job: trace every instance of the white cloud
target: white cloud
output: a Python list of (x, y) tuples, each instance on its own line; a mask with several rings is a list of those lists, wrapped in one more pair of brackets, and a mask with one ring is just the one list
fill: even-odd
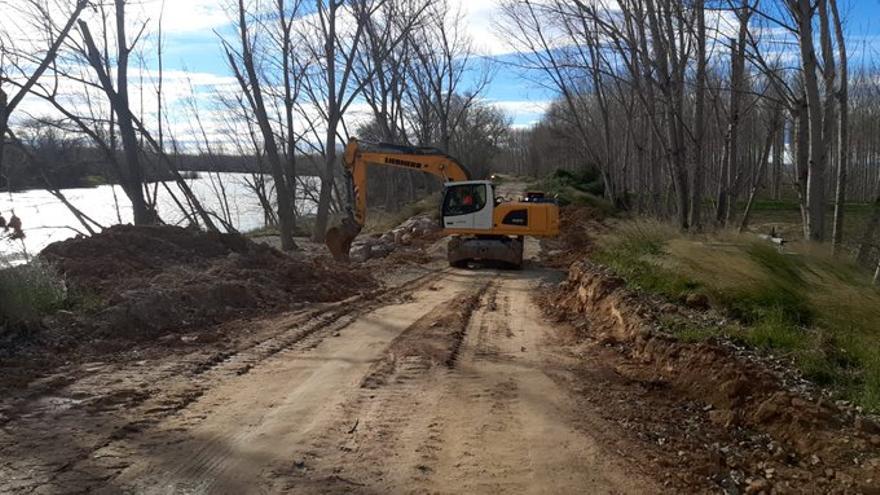
[(483, 102), (499, 108), (505, 112), (517, 123), (534, 120), (545, 113), (552, 103), (552, 100), (487, 100)]
[(510, 52), (510, 47), (496, 32), (492, 21), (500, 15), (499, 0), (453, 0), (453, 5), (457, 3), (461, 8), (466, 20), (468, 31), (473, 41), (475, 49), (482, 54), (489, 55), (497, 55)]
[(164, 31), (169, 34), (194, 33), (202, 33), (229, 23), (230, 19), (223, 5), (223, 0), (148, 0), (140, 4), (140, 15), (156, 21), (162, 15)]

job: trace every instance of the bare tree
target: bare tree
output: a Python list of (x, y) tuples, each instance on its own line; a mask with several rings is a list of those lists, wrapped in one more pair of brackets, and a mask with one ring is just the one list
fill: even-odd
[(848, 63), (845, 38), (836, 0), (829, 0), (834, 28), (839, 62), (839, 86), (836, 92), (836, 97), (838, 106), (837, 153), (837, 172), (834, 217), (832, 237), (832, 249), (836, 254), (840, 249), (843, 239), (844, 210), (846, 198), (847, 178), (850, 151), (849, 130), (849, 103), (848, 88), (849, 84)]
[(691, 229), (698, 231), (702, 229), (702, 206), (704, 185), (705, 165), (704, 161), (706, 156), (705, 129), (706, 85), (707, 74), (706, 35), (705, 0), (696, 0), (694, 5), (696, 22), (695, 42), (697, 46), (696, 61), (697, 67), (694, 99), (694, 125), (693, 178), (691, 188), (691, 208), (689, 221)]
[(285, 162), (284, 172), (291, 217), (291, 229), (296, 230), (297, 172), (297, 138), (294, 126), (295, 104), (299, 94), (306, 64), (297, 62), (295, 58), (294, 33), (293, 29), (295, 20), (300, 13), (303, 0), (294, 0), (290, 3), (286, 0), (276, 0), (276, 13), (278, 22), (276, 40), (280, 52), (283, 93), (283, 103), (285, 122), (284, 136)]
[[(352, 191), (337, 192), (335, 177), (339, 169), (337, 161), (337, 145), (347, 137), (343, 118), (354, 101), (363, 94), (363, 90), (406, 37), (423, 7), (416, 3), (414, 9), (397, 19), (384, 17), (384, 28), (378, 30), (376, 18), (383, 18), (382, 9), (387, 7), (394, 16), (407, 4), (399, 2), (396, 9), (389, 0), (332, 0), (328, 2), (317, 0), (315, 17), (305, 27), (304, 37), (314, 63), (303, 89), (311, 101), (311, 109), (317, 116), (310, 125), (313, 135), (322, 137), (320, 150), (324, 159), (317, 213), (312, 240), (323, 241), (334, 196), (350, 195)], [(378, 36), (382, 46), (370, 45), (369, 36)], [(364, 65), (363, 50), (367, 50), (369, 62)]]
[[(320, 121), (323, 126), (322, 152), (324, 159), (321, 181), (321, 188), (316, 219), (312, 239), (317, 242), (322, 242), (327, 229), (337, 170), (337, 148), (339, 128), (345, 113), (363, 88), (353, 82), (354, 61), (363, 40), (366, 22), (383, 2), (368, 0), (328, 0), (316, 0), (316, 13), (313, 20), (304, 28), (305, 43), (315, 64), (303, 87), (312, 103), (312, 107), (320, 116)], [(347, 28), (341, 25), (346, 14), (355, 26)], [(321, 132), (314, 123), (311, 128), (317, 136)]]
[[(88, 0), (78, 0), (63, 26), (56, 34), (52, 28), (51, 16), (46, 6), (36, 0), (29, 0), (27, 2), (34, 11), (34, 15), (42, 18), (46, 25), (49, 45), (45, 53), (36, 62), (36, 67), (31, 73), (26, 75), (25, 81), (17, 87), (16, 92), (10, 97), (4, 89), (4, 83), (12, 82), (9, 75), (0, 63), (0, 175), (3, 170), (3, 147), (9, 126), (10, 116), (46, 71), (55, 61), (59, 50), (66, 41), (70, 33), (82, 12), (88, 4)], [(6, 58), (10, 55), (7, 51), (12, 48), (5, 45), (10, 40), (0, 40), (0, 59)]]
[[(244, 4), (244, 0), (237, 0), (237, 24), (239, 48), (238, 53), (230, 43), (224, 40), (223, 43), (228, 61), (256, 119), (261, 135), (264, 148), (275, 185), (278, 204), (278, 216), (282, 249), (289, 250), (297, 248), (293, 237), (294, 224), (293, 201), (291, 194), (295, 189), (295, 184), (289, 184), (282, 157), (267, 107), (261, 81), (255, 60), (253, 36), (249, 30), (254, 18), (249, 16)], [(281, 55), (284, 61), (289, 61), (287, 52)], [(285, 66), (285, 77), (289, 77), (286, 72), (290, 68)], [(292, 116), (288, 126), (292, 129)]]
[(78, 21), (85, 45), (87, 59), (94, 71), (116, 117), (123, 148), (125, 166), (120, 168), (121, 173), (120, 177), (122, 187), (131, 202), (135, 225), (156, 223), (158, 219), (157, 213), (149, 208), (144, 193), (143, 185), (144, 181), (143, 170), (139, 154), (140, 148), (135, 130), (134, 119), (129, 101), (128, 62), (133, 48), (143, 33), (144, 25), (129, 45), (126, 32), (125, 0), (114, 0), (116, 36), (115, 43), (117, 48), (115, 69), (116, 73), (116, 83), (115, 88), (110, 74), (106, 69), (103, 57), (95, 42), (87, 23), (82, 20)]
[[(409, 33), (411, 46), (414, 52), (408, 74), (411, 81), (408, 95), (410, 102), (416, 105), (425, 102), (430, 110), (430, 119), (436, 127), (437, 133), (435, 145), (448, 152), (452, 136), (468, 108), (479, 97), (491, 80), (491, 70), (486, 64), (480, 65), (477, 73), (471, 73), (475, 54), (472, 41), (464, 29), (465, 25), (462, 12), (454, 9), (444, 0), (432, 3), (426, 12), (426, 18), (420, 26)], [(466, 77), (472, 74), (472, 83), (466, 87)]]
[(731, 48), (731, 72), (730, 109), (726, 151), (722, 173), (722, 185), (719, 189), (719, 193), (716, 211), (716, 223), (727, 225), (738, 194), (738, 177), (740, 173), (740, 130), (743, 117), (743, 98), (746, 88), (745, 44), (749, 27), (748, 26), (751, 10), (747, 0), (743, 0), (735, 9), (739, 25), (738, 36), (735, 40), (730, 40)]
[[(820, 98), (818, 75), (818, 62), (814, 42), (813, 25), (816, 7), (811, 0), (788, 0), (787, 6), (793, 18), (796, 22), (806, 106), (806, 119), (802, 120), (807, 126), (809, 152), (806, 189), (806, 217), (805, 230), (807, 238), (811, 240), (821, 240), (824, 235), (825, 181), (827, 162), (826, 148), (823, 138), (823, 108)], [(826, 0), (819, 0), (823, 6)], [(802, 124), (800, 132), (805, 132)]]
[(776, 136), (773, 130), (779, 127), (782, 121), (783, 115), (783, 108), (779, 99), (769, 100), (765, 112), (768, 116), (765, 128), (765, 139), (761, 151), (757, 169), (752, 179), (752, 186), (748, 198), (747, 203), (740, 222), (739, 228), (739, 232), (743, 232), (748, 226), (753, 205), (761, 185), (770, 158), (770, 154), (776, 140)]
[[(406, 124), (407, 109), (405, 97), (407, 89), (413, 82), (410, 77), (410, 68), (415, 52), (409, 32), (420, 22), (427, 3), (421, 0), (388, 2), (384, 3), (378, 11), (367, 20), (365, 39), (355, 60), (354, 76), (358, 85), (363, 87), (363, 99), (371, 110), (372, 119), (368, 125), (359, 127), (358, 133), (365, 137), (390, 143), (409, 142)], [(382, 178), (379, 183), (384, 184), (385, 205), (387, 209), (396, 209), (400, 203), (399, 185), (406, 182), (410, 199), (414, 199), (414, 172), (380, 169), (369, 172)]]

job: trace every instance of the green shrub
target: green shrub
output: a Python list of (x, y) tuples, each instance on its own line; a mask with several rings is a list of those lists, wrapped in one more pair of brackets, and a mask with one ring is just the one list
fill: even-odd
[(880, 410), (880, 356), (874, 355), (870, 361), (866, 364), (863, 375), (864, 377), (862, 386), (856, 399), (859, 403), (871, 410)]
[(66, 290), (63, 282), (53, 268), (47, 264), (39, 261), (33, 261), (27, 264), (8, 268), (0, 270), (0, 322), (12, 324), (36, 320), (61, 308), (65, 302)]
[(85, 187), (95, 187), (108, 184), (108, 182), (106, 178), (102, 176), (98, 175), (88, 175), (83, 178), (82, 182)]
[(574, 189), (596, 196), (600, 197), (604, 195), (604, 183), (599, 172), (596, 168), (586, 167), (576, 171), (571, 171), (559, 169), (552, 174), (551, 179), (561, 185), (573, 187)]
[(596, 168), (585, 168), (574, 172), (566, 170), (558, 169), (552, 174), (533, 184), (528, 185), (530, 189), (544, 191), (549, 197), (555, 197), (561, 206), (573, 205), (578, 206), (591, 206), (607, 214), (613, 213), (615, 207), (610, 202), (604, 199), (604, 182)]

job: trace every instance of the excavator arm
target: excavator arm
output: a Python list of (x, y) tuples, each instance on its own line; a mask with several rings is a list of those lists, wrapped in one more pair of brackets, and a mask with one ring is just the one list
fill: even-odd
[(466, 168), (453, 158), (435, 148), (430, 148), (403, 146), (381, 143), (366, 143), (351, 137), (346, 147), (343, 158), (343, 163), (349, 177), (349, 210), (341, 225), (328, 229), (325, 242), (336, 260), (347, 260), (352, 242), (361, 230), (366, 220), (367, 202), (367, 165), (388, 166), (419, 171), (437, 176), (445, 182), (470, 180), (470, 175)]

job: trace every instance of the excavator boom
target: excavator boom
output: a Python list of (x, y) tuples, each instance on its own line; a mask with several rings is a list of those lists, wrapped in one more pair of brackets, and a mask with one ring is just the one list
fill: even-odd
[(350, 138), (343, 156), (343, 163), (350, 178), (350, 208), (340, 226), (329, 229), (326, 235), (326, 244), (336, 260), (347, 260), (351, 244), (363, 227), (366, 219), (367, 199), (367, 165), (389, 166), (419, 171), (437, 176), (445, 182), (470, 180), (470, 174), (466, 168), (452, 157), (435, 148), (403, 146), (384, 143), (369, 143)]

